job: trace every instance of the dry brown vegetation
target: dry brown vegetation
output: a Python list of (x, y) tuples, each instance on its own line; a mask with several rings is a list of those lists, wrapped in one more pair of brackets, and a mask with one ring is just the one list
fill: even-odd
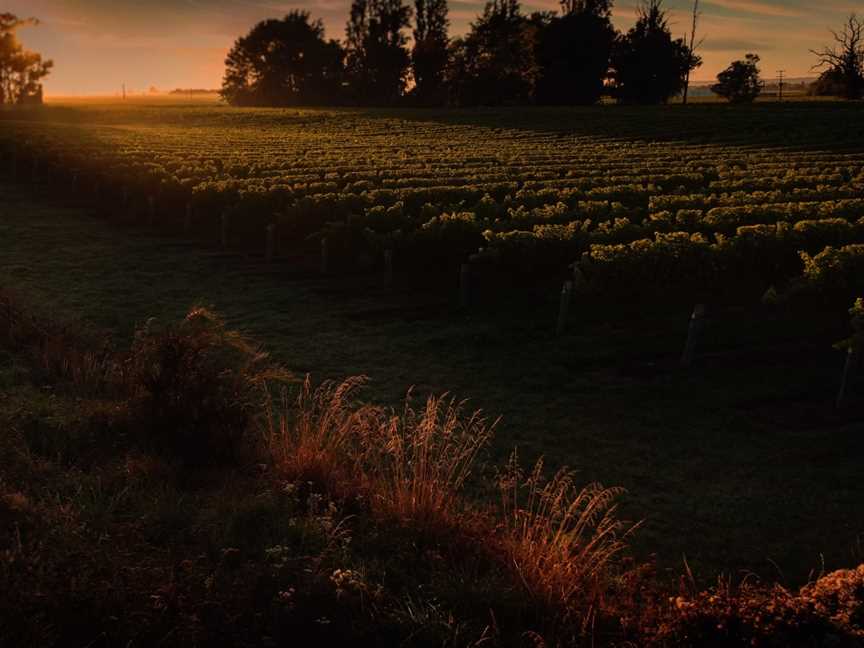
[(832, 573), (793, 593), (775, 585), (722, 583), (708, 592), (691, 587), (675, 591), (627, 555), (626, 539), (633, 527), (619, 519), (615, 505), (621, 491), (593, 484), (582, 487), (566, 469), (549, 477), (541, 461), (525, 473), (515, 459), (497, 471), (482, 459), (495, 426), (456, 399), (431, 397), (418, 407), (410, 395), (399, 411), (364, 403), (361, 377), (315, 386), (274, 365), (261, 350), (206, 309), (196, 308), (179, 324), (143, 326), (130, 350), (120, 352), (83, 329), (32, 316), (13, 295), (0, 293), (0, 351), (7, 398), (0, 406), (0, 645), (270, 645), (299, 640), (342, 641), (373, 645), (803, 645), (858, 645), (864, 638), (864, 569)]

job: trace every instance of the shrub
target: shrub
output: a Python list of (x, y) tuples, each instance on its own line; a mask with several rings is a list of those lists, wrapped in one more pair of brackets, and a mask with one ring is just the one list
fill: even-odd
[(820, 615), (828, 619), (844, 633), (864, 641), (864, 563), (855, 569), (839, 570), (826, 575), (802, 588), (799, 597)]
[(662, 646), (690, 646), (707, 645), (740, 646), (860, 646), (864, 636), (864, 564), (855, 569), (832, 572), (803, 587), (797, 592), (786, 590), (778, 585), (766, 586), (750, 582), (735, 586), (723, 581), (715, 588), (672, 598), (668, 616), (648, 644)]
[(671, 598), (670, 617), (660, 627), (651, 644), (658, 646), (702, 646), (706, 645), (729, 646), (807, 646), (830, 645), (825, 641), (831, 633), (831, 625), (807, 608), (790, 592), (778, 586), (768, 588), (746, 583), (737, 588), (723, 582), (718, 588)]
[(146, 440), (158, 450), (179, 458), (185, 463), (201, 465), (236, 460), (242, 439), (249, 429), (251, 420), (265, 401), (266, 384), (271, 381), (284, 382), (291, 378), (286, 371), (268, 363), (268, 357), (241, 334), (227, 330), (221, 318), (201, 307), (192, 309), (178, 325), (158, 326), (152, 321), (137, 331), (131, 352), (124, 367), (131, 411), (143, 427), (142, 432)]

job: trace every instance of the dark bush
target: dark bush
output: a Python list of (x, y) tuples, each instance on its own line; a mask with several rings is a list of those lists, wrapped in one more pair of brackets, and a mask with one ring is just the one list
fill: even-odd
[(265, 398), (265, 385), (271, 381), (284, 382), (290, 378), (286, 371), (269, 363), (268, 356), (238, 332), (227, 330), (222, 319), (205, 308), (194, 308), (179, 324), (160, 327), (151, 321), (137, 332), (126, 366), (126, 375), (130, 396), (130, 410), (147, 444), (160, 452), (169, 454), (190, 465), (236, 462), (242, 441), (248, 430), (253, 416), (259, 412)]

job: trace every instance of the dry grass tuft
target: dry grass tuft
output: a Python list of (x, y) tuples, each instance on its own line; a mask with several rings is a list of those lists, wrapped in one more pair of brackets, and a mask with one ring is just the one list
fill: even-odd
[(524, 474), (519, 467), (514, 452), (507, 470), (500, 481), (503, 506), (503, 550), (530, 598), (543, 610), (555, 611), (559, 620), (570, 623), (580, 616), (584, 629), (591, 623), (610, 584), (610, 572), (616, 557), (626, 549), (625, 538), (631, 531), (616, 517), (617, 499), (624, 491), (619, 488), (605, 488), (597, 483), (578, 489), (572, 471), (562, 469), (550, 479), (545, 479), (543, 459), (537, 462), (530, 473)]
[(495, 424), (489, 426), (479, 411), (464, 419), (462, 415), (465, 403), (450, 398), (429, 396), (423, 409), (417, 410), (410, 406), (410, 393), (401, 416), (392, 415), (374, 430), (375, 435), (367, 438), (364, 453), (366, 457), (366, 477), (378, 485), (376, 505), (382, 512), (423, 527), (454, 524), (465, 511), (459, 499), (466, 481), (470, 476), (480, 453), (491, 441)]
[(327, 484), (333, 491), (363, 493), (375, 512), (419, 526), (451, 525), (460, 515), (463, 506), (459, 494), (471, 472), (478, 455), (491, 439), (492, 429), (477, 412), (466, 419), (461, 416), (463, 404), (452, 399), (430, 397), (422, 410), (416, 410), (410, 404), (410, 394), (402, 413), (358, 402), (357, 392), (365, 383), (365, 377), (355, 377), (340, 383), (328, 382), (314, 389), (308, 377), (293, 409), (288, 407), (284, 396), (280, 408), (269, 406), (265, 434), (265, 445), (279, 471), (288, 478)]
[(265, 412), (264, 442), (266, 454), (271, 458), (280, 474), (289, 479), (332, 485), (346, 480), (355, 481), (360, 469), (357, 440), (380, 421), (380, 412), (377, 408), (358, 404), (355, 397), (357, 392), (367, 381), (362, 377), (350, 378), (340, 383), (327, 382), (315, 388), (307, 375), (293, 408), (284, 391), (278, 404), (269, 398)]
[[(447, 538), (455, 531), (477, 538), (477, 511), (462, 492), (494, 430), (478, 412), (464, 417), (464, 403), (448, 397), (430, 397), (423, 408), (415, 409), (409, 399), (400, 413), (360, 403), (356, 396), (365, 379), (354, 378), (341, 383), (327, 383), (314, 390), (308, 379), (293, 409), (283, 401), (280, 413), (271, 407), (265, 438), (267, 449), (282, 477), (319, 483), (338, 495), (361, 493), (378, 519), (392, 519), (421, 533)], [(503, 509), (487, 511), (480, 540), (490, 557), (508, 571), (543, 618), (586, 634), (600, 611), (605, 593), (609, 591), (616, 557), (625, 549), (625, 538), (630, 531), (616, 516), (616, 501), (623, 491), (594, 484), (578, 489), (572, 472), (563, 470), (547, 481), (542, 460), (527, 475), (519, 469), (515, 454), (499, 483), (504, 503)]]

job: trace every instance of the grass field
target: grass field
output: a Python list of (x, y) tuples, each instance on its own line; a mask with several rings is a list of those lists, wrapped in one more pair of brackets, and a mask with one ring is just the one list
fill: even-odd
[(715, 310), (700, 360), (691, 372), (677, 369), (692, 303), (650, 310), (638, 305), (605, 312), (582, 312), (576, 303), (571, 333), (560, 339), (552, 337), (557, 299), (553, 295), (463, 316), (450, 290), (388, 289), (375, 273), (325, 280), (299, 279), (288, 269), (264, 269), (251, 257), (213, 253), (189, 242), (161, 238), (94, 218), (87, 208), (69, 207), (43, 184), (32, 191), (4, 186), (0, 224), (0, 282), (24, 293), (43, 308), (78, 316), (125, 339), (144, 319), (178, 317), (193, 303), (212, 304), (235, 325), (255, 335), (293, 370), (312, 373), (316, 380), (364, 373), (372, 378), (369, 399), (396, 403), (413, 384), (421, 393), (450, 391), (501, 419), (494, 448), (501, 457), (516, 445), (527, 460), (544, 453), (552, 466), (570, 464), (586, 482), (595, 479), (628, 489), (625, 513), (631, 519), (646, 519), (633, 544), (640, 557), (656, 554), (662, 567), (679, 572), (684, 556), (700, 578), (711, 581), (718, 572), (748, 570), (798, 583), (812, 570), (849, 564), (860, 557), (860, 537), (864, 531), (858, 458), (864, 444), (856, 411), (837, 417), (831, 409), (843, 359), (830, 345), (849, 332), (845, 311), (803, 313), (750, 306)]
[[(645, 522), (632, 542), (639, 557), (657, 556), (660, 566), (678, 574), (685, 558), (700, 579), (749, 570), (799, 584), (813, 571), (860, 562), (864, 522), (859, 458), (864, 447), (860, 401), (841, 413), (833, 408), (844, 357), (831, 346), (849, 334), (848, 302), (832, 299), (767, 306), (757, 300), (772, 279), (789, 280), (789, 272), (743, 273), (711, 307), (708, 328), (693, 369), (678, 366), (696, 296), (676, 284), (693, 270), (672, 265), (671, 278), (639, 296), (640, 265), (626, 279), (628, 291), (576, 297), (565, 336), (554, 336), (563, 263), (535, 280), (502, 284), (494, 300), (466, 313), (458, 306), (458, 266), (448, 257), (416, 279), (409, 273), (390, 287), (379, 262), (345, 267), (336, 277), (318, 278), (305, 257), (289, 254), (268, 267), (261, 263), (264, 224), (277, 217), (285, 247), (308, 247), (306, 236), (343, 214), (350, 226), (375, 230), (371, 252), (395, 238), (391, 228), (422, 231), (431, 214), (468, 209), (476, 220), (470, 246), (485, 227), (490, 245), (516, 231), (538, 238), (583, 219), (595, 229), (566, 243), (564, 255), (628, 245), (657, 230), (700, 237), (719, 255), (730, 238), (747, 243), (748, 229), (815, 222), (833, 234), (782, 240), (782, 262), (798, 266), (798, 249), (817, 253), (827, 242), (860, 243), (864, 119), (859, 106), (813, 102), (735, 108), (720, 105), (650, 108), (531, 109), (450, 111), (238, 110), (181, 101), (117, 102), (61, 102), (36, 112), (0, 114), (0, 135), (23, 146), (18, 180), (26, 175), (26, 145), (47, 156), (34, 185), (5, 184), (0, 199), (0, 284), (19, 290), (41, 308), (84, 320), (124, 341), (146, 319), (174, 320), (196, 303), (212, 305), (233, 325), (256, 336), (288, 367), (318, 380), (364, 374), (372, 379), (366, 395), (372, 401), (396, 404), (412, 385), (419, 394), (450, 392), (500, 420), (493, 450), (499, 460), (516, 446), (527, 461), (545, 454), (551, 467), (570, 465), (585, 480), (626, 487), (625, 515)], [(231, 207), (238, 230), (253, 232), (229, 252), (215, 252), (220, 209)], [(157, 228), (145, 228), (146, 197), (161, 186)], [(195, 228), (180, 232), (182, 202), (196, 199)], [(81, 180), (94, 178), (103, 185), (97, 200)], [(718, 293), (725, 274), (698, 294)], [(543, 267), (545, 247), (528, 264)], [(433, 242), (447, 257), (447, 237)], [(765, 254), (754, 248), (755, 266)]]

